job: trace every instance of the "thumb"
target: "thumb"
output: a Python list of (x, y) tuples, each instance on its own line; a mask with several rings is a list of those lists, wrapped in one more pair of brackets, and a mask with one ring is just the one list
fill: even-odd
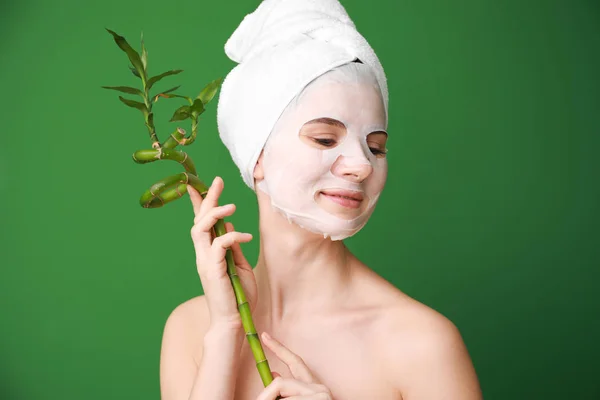
[(272, 374), (273, 378), (280, 377), (282, 376), (278, 373), (274, 371), (272, 371)]

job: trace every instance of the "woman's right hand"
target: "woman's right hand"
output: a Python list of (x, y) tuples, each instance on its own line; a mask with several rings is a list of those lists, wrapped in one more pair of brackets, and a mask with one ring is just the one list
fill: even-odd
[(255, 309), (257, 296), (257, 286), (253, 270), (243, 254), (239, 243), (251, 241), (252, 237), (251, 233), (242, 233), (234, 231), (233, 225), (229, 222), (225, 223), (227, 233), (215, 238), (213, 227), (218, 220), (233, 214), (235, 210), (235, 204), (218, 206), (218, 199), (222, 192), (225, 183), (220, 177), (216, 177), (210, 187), (204, 199), (199, 192), (189, 185), (187, 187), (193, 207), (195, 216), (191, 234), (195, 249), (197, 268), (210, 312), (210, 327), (216, 326), (237, 329), (243, 327), (232, 285), (227, 271), (226, 252), (227, 248), (231, 248), (237, 271), (239, 277), (251, 311)]

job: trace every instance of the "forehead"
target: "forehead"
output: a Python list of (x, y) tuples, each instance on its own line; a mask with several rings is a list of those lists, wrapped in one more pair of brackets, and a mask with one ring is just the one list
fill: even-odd
[(328, 82), (324, 83), (315, 83), (307, 88), (293, 113), (303, 123), (320, 118), (331, 118), (341, 121), (346, 127), (353, 126), (364, 127), (368, 129), (386, 129), (385, 112), (384, 106), (380, 91), (371, 85), (362, 83), (349, 83)]

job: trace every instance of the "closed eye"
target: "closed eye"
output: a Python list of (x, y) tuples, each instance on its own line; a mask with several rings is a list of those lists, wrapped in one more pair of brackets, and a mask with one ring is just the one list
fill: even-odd
[[(333, 146), (335, 144), (335, 140), (333, 139), (323, 139), (313, 138), (313, 140), (322, 145), (329, 147)], [(388, 151), (383, 151), (376, 148), (370, 147), (369, 148), (373, 154), (377, 156), (381, 155), (385, 155)]]
[(373, 154), (377, 156), (378, 155), (386, 155), (388, 150), (384, 151), (374, 148), (370, 148), (370, 149), (373, 153)]
[(320, 144), (324, 145), (328, 147), (329, 147), (335, 143), (335, 140), (331, 139), (315, 139), (317, 138), (313, 139)]

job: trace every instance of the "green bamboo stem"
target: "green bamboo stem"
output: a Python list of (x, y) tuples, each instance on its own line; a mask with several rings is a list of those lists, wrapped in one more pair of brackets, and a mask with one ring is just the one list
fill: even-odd
[[(199, 192), (204, 199), (209, 189), (197, 176), (195, 167), (192, 161), (185, 152), (173, 149), (181, 141), (185, 134), (183, 129), (178, 128), (163, 144), (161, 148), (140, 150), (135, 152), (132, 157), (135, 162), (142, 164), (166, 159), (180, 162), (186, 171), (163, 179), (151, 186), (140, 198), (140, 204), (145, 208), (154, 208), (161, 207), (169, 202), (181, 197), (186, 192), (186, 185), (190, 185)], [(261, 343), (254, 324), (250, 307), (237, 272), (230, 247), (226, 252), (227, 271), (236, 299), (238, 310), (240, 314), (245, 334), (253, 354), (260, 377), (265, 387), (273, 381), (273, 377)], [(214, 226), (215, 236), (225, 235), (226, 231), (224, 219), (219, 219)]]
[[(256, 363), (257, 368), (262, 381), (265, 387), (271, 383), (273, 379), (268, 362), (265, 355), (258, 335), (255, 328), (249, 304), (247, 300), (239, 277), (236, 270), (231, 249), (227, 249), (226, 254), (227, 270), (236, 298), (238, 309), (240, 313), (244, 330)], [(226, 230), (223, 219), (219, 219), (215, 225), (214, 229), (216, 236), (220, 236), (226, 233)]]
[(192, 131), (191, 135), (183, 140), (186, 141), (182, 144), (187, 145), (188, 145), (192, 144), (195, 140), (197, 133), (198, 119), (197, 115), (196, 117), (192, 117)]
[[(147, 72), (147, 53), (142, 39), (142, 55), (135, 51), (123, 37), (110, 30), (106, 29), (113, 37), (116, 43), (127, 55), (132, 66), (128, 67), (134, 75), (141, 79), (143, 90), (130, 87), (111, 87), (103, 86), (103, 88), (139, 95), (143, 98), (143, 103), (119, 97), (122, 102), (131, 107), (142, 111), (152, 144), (152, 149), (144, 149), (135, 152), (132, 157), (136, 163), (143, 164), (161, 160), (173, 160), (184, 166), (185, 172), (164, 178), (153, 185), (140, 197), (140, 205), (145, 208), (156, 208), (182, 197), (189, 185), (196, 189), (204, 199), (209, 189), (198, 177), (195, 166), (186, 153), (175, 149), (178, 145), (186, 146), (194, 143), (197, 133), (198, 117), (204, 110), (204, 106), (214, 97), (221, 80), (216, 80), (208, 84), (195, 100), (178, 94), (171, 93), (176, 87), (150, 97), (149, 88), (165, 76), (177, 74), (182, 70), (171, 70), (149, 79)], [(256, 366), (265, 387), (269, 385), (273, 380), (270, 368), (254, 325), (249, 305), (244, 292), (234, 263), (232, 251), (229, 247), (226, 251), (227, 272), (231, 282), (245, 333), (256, 362)], [(178, 128), (161, 144), (157, 136), (152, 109), (153, 104), (160, 97), (176, 97), (185, 98), (190, 105), (187, 115), (174, 115), (172, 121), (190, 118), (192, 122), (192, 134), (185, 138), (185, 130)], [(213, 227), (216, 236), (224, 235), (226, 231), (224, 220), (220, 218)]]
[[(150, 111), (145, 117), (145, 124), (149, 132), (150, 138), (153, 144), (153, 147), (160, 147), (160, 142), (156, 133), (156, 130), (154, 125), (153, 116), (154, 114)], [(151, 109), (152, 106), (150, 104), (149, 108)], [(147, 102), (145, 98), (146, 104)]]
[[(162, 147), (167, 149), (174, 148), (185, 140), (185, 130), (181, 129), (182, 128), (177, 128), (176, 131), (171, 134), (164, 143)], [(193, 174), (195, 175), (195, 171)]]

